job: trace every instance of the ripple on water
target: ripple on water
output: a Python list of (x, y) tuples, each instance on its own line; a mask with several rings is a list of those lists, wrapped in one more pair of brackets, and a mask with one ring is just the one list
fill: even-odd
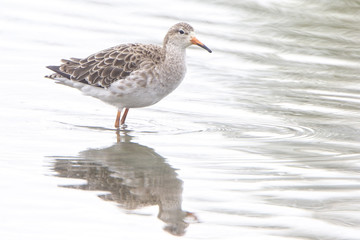
[(221, 132), (228, 137), (235, 138), (246, 139), (250, 139), (253, 141), (282, 141), (287, 139), (304, 138), (310, 138), (316, 135), (316, 131), (310, 127), (300, 126), (287, 126), (271, 124), (257, 123), (253, 123), (251, 124), (222, 124), (221, 126), (217, 126), (214, 130), (208, 130), (211, 131), (216, 131)]
[(141, 119), (134, 119), (130, 122), (119, 129), (104, 126), (103, 122), (98, 125), (82, 125), (69, 122), (58, 122), (65, 126), (73, 127), (81, 129), (86, 129), (94, 131), (109, 132), (109, 131), (127, 133), (151, 134), (164, 135), (177, 135), (194, 133), (198, 132), (202, 132), (206, 130), (206, 128), (197, 124), (193, 123), (178, 121), (175, 125), (173, 119), (166, 119), (148, 120), (145, 118)]

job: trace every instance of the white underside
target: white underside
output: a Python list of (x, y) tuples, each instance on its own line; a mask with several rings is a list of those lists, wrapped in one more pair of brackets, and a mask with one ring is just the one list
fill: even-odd
[(167, 95), (172, 91), (164, 91), (161, 86), (152, 85), (145, 87), (139, 87), (129, 88), (124, 91), (119, 91), (117, 83), (113, 83), (109, 88), (103, 88), (94, 86), (71, 80), (64, 78), (56, 78), (57, 83), (61, 84), (75, 88), (79, 90), (85, 95), (94, 97), (99, 99), (103, 101), (120, 109), (125, 108), (139, 108), (149, 106), (155, 104)]

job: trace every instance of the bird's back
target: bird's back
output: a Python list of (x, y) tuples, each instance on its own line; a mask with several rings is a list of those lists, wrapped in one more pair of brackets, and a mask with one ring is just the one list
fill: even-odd
[(151, 65), (156, 65), (160, 63), (164, 60), (164, 55), (163, 50), (160, 46), (140, 44), (122, 44), (120, 45), (106, 49), (82, 59), (78, 58), (71, 58), (68, 60), (63, 59), (61, 66), (49, 66), (49, 68), (64, 77), (72, 80), (81, 82), (100, 87), (107, 87), (117, 80), (123, 79), (130, 75), (134, 71), (139, 69), (144, 62)]

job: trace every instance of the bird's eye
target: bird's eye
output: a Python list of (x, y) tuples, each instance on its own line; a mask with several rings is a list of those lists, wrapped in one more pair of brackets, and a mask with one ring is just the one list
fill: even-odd
[(183, 30), (179, 30), (180, 35), (181, 34), (184, 34), (185, 32)]

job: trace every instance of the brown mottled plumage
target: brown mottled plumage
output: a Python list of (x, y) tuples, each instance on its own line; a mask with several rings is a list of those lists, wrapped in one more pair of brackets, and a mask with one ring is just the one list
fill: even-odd
[(109, 87), (114, 81), (125, 78), (130, 75), (133, 71), (138, 70), (145, 61), (155, 65), (163, 61), (165, 56), (161, 47), (153, 45), (131, 44), (122, 44), (99, 52), (91, 55), (88, 57), (83, 59), (75, 58), (70, 58), (70, 60), (62, 60), (62, 64), (60, 67), (60, 71), (68, 74), (72, 77), (69, 79), (76, 81), (83, 81), (83, 80), (92, 85), (104, 87)]
[(196, 44), (210, 52), (212, 51), (195, 38), (194, 30), (188, 23), (179, 23), (170, 28), (164, 39), (162, 46), (139, 44), (123, 44), (110, 48), (106, 49), (82, 59), (78, 58), (71, 58), (68, 60), (62, 60), (61, 66), (47, 66), (56, 73), (47, 77), (58, 80), (60, 83), (77, 88), (86, 94), (100, 99), (117, 107), (118, 111), (115, 127), (119, 127), (120, 117), (122, 109), (126, 108), (121, 121), (123, 125), (129, 108), (135, 108), (148, 106), (156, 103), (173, 91), (180, 83), (184, 77), (186, 71), (185, 56), (185, 49), (192, 44)]

